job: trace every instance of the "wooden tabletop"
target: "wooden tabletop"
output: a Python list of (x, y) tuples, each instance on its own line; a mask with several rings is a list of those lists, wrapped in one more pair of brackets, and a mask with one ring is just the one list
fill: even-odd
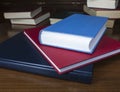
[[(93, 79), (91, 84), (86, 84), (75, 82), (64, 80), (57, 79), (55, 78), (51, 78), (39, 75), (37, 75), (29, 73), (21, 72), (13, 70), (0, 68), (0, 92), (120, 92), (120, 55), (117, 55), (112, 57), (101, 61), (94, 64)], [(7, 36), (0, 36), (0, 41), (3, 41), (7, 39)]]
[(110, 58), (103, 61), (98, 62), (94, 64), (93, 79), (91, 84), (86, 84), (75, 82), (64, 80), (57, 79), (53, 78), (46, 77), (39, 75), (37, 75), (29, 73), (22, 72), (6, 69), (0, 68), (0, 92), (120, 92), (120, 55), (116, 55), (116, 56)]

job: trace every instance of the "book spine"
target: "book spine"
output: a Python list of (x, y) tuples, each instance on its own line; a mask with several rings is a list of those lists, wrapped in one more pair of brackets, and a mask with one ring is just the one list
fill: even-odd
[(44, 67), (41, 67), (35, 66), (31, 64), (32, 65), (17, 63), (12, 62), (1, 60), (0, 61), (0, 67), (5, 68), (6, 68), (19, 71), (26, 72), (30, 73), (44, 75), (42, 76), (47, 76), (55, 78), (67, 80), (72, 81), (84, 83), (88, 83), (87, 84), (91, 83), (92, 79), (92, 75), (91, 74), (90, 75), (88, 71), (87, 73), (82, 72), (80, 73), (81, 72), (76, 73), (78, 72), (72, 72), (65, 74), (61, 75), (57, 74), (55, 70), (51, 67), (52, 68), (48, 67), (50, 68), (47, 67), (47, 68), (43, 66)]

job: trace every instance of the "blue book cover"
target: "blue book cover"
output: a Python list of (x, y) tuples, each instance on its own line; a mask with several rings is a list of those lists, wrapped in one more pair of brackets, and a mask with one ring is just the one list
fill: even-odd
[(106, 23), (108, 19), (109, 18), (103, 17), (93, 16), (81, 14), (71, 14), (73, 15), (69, 16), (58, 22), (45, 28), (40, 31), (39, 36), (39, 40), (41, 43), (42, 44), (46, 45), (53, 46), (65, 49), (73, 50), (82, 52), (91, 53), (93, 52), (99, 41), (103, 35), (106, 29)]
[(49, 65), (45, 58), (43, 58), (42, 54), (40, 54), (36, 48), (33, 45), (26, 37), (23, 33), (19, 33), (19, 34), (11, 38), (0, 44), (0, 67), (5, 68), (11, 69), (19, 71), (33, 73), (33, 74), (37, 74), (50, 77), (61, 79), (73, 81), (85, 83), (91, 83), (93, 75), (93, 64), (88, 65), (84, 67), (77, 69), (65, 74), (60, 75), (57, 73), (56, 72), (53, 67)]

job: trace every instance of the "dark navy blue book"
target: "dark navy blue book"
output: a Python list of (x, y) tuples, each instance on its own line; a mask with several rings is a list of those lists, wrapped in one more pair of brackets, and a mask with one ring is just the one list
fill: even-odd
[(19, 71), (31, 73), (35, 74), (39, 74), (41, 75), (55, 78), (68, 80), (73, 81), (85, 83), (91, 83), (93, 74), (93, 64), (91, 64), (87, 66), (80, 68), (64, 74), (60, 75), (57, 73), (53, 67), (49, 65), (49, 64), (43, 56), (38, 51), (26, 37), (23, 33), (19, 33), (19, 34), (5, 41), (0, 44), (0, 67), (5, 68), (11, 69)]

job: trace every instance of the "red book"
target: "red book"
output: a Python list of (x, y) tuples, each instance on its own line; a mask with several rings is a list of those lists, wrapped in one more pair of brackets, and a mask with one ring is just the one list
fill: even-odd
[(43, 54), (43, 55), (52, 66), (56, 69), (59, 74), (63, 74), (64, 73), (72, 70), (89, 64), (92, 63), (99, 61), (102, 59), (112, 56), (116, 54), (120, 54), (120, 42), (105, 36), (102, 38), (96, 49), (93, 53), (94, 54), (89, 54), (78, 52), (62, 49), (54, 47), (49, 46), (41, 45), (38, 39), (39, 32), (42, 28), (42, 27), (40, 28), (26, 29), (24, 32), (24, 33), (26, 36), (34, 45), (39, 51), (39, 52)]

